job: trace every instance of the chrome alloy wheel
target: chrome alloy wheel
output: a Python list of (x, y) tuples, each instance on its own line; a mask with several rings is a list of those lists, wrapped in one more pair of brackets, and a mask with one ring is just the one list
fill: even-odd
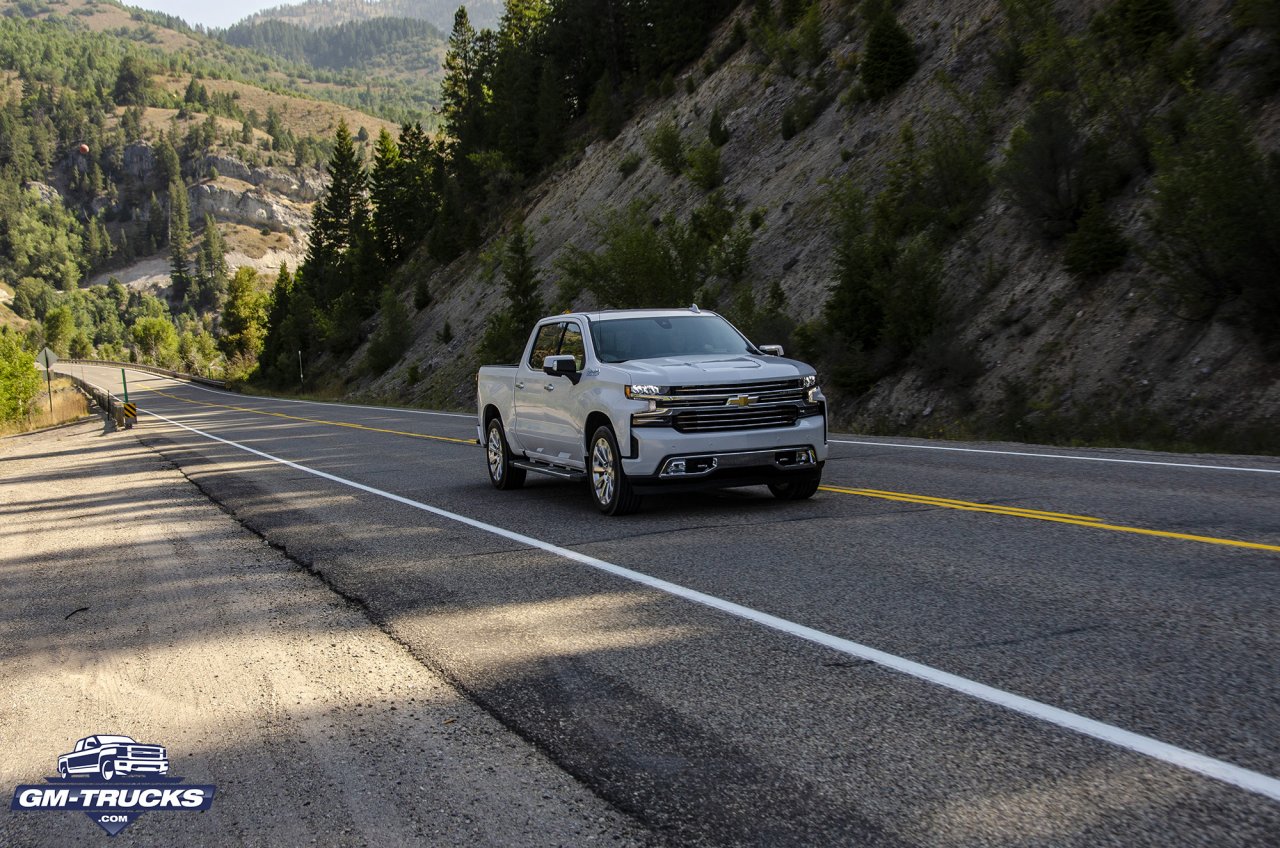
[(487, 454), (489, 469), (492, 479), (496, 482), (501, 482), (505, 471), (504, 452), (504, 438), (501, 427), (495, 420), (489, 427), (487, 442)]
[(612, 448), (608, 440), (602, 436), (595, 440), (592, 451), (591, 480), (597, 502), (602, 505), (612, 504), (616, 485), (616, 472)]

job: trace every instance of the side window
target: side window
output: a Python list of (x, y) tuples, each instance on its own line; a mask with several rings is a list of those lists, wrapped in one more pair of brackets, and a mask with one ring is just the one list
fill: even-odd
[(586, 365), (585, 360), (585, 350), (584, 341), (578, 324), (568, 323), (565, 327), (564, 335), (561, 341), (559, 355), (570, 355), (574, 356), (578, 371), (583, 371)]
[(553, 323), (542, 326), (538, 331), (530, 354), (529, 365), (532, 369), (540, 370), (546, 357), (556, 355), (563, 326), (563, 323)]

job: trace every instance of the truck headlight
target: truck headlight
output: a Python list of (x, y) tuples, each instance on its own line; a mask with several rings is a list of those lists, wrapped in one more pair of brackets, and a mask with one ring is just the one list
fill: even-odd
[(662, 387), (651, 385), (629, 385), (624, 387), (624, 394), (629, 399), (656, 399), (666, 395), (666, 389)]
[(802, 378), (802, 388), (809, 389), (816, 387), (817, 379), (816, 375), (807, 375)]

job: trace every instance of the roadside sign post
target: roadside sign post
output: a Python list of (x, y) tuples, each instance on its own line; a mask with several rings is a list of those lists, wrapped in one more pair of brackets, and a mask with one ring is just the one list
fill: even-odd
[(123, 398), (122, 417), (125, 429), (132, 429), (137, 416), (136, 405), (129, 402), (127, 384), (126, 370), (121, 367), (121, 372), (123, 392)]
[(53, 409), (51, 387), (51, 366), (58, 361), (57, 355), (50, 349), (46, 346), (37, 356), (36, 363), (44, 367), (46, 374), (46, 380), (49, 408), (51, 417), (53, 414)]

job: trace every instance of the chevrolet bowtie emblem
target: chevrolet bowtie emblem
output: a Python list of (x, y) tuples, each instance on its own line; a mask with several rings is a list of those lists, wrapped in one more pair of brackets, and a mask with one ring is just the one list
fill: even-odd
[(726, 401), (726, 405), (732, 405), (740, 407), (745, 407), (751, 405), (753, 401), (751, 397), (747, 395), (738, 395), (738, 396), (730, 398)]

